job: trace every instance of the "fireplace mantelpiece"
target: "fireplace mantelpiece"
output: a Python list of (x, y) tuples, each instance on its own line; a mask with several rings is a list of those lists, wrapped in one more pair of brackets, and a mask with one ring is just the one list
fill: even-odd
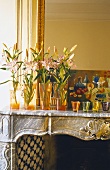
[(110, 113), (101, 112), (97, 113), (91, 113), (93, 112), (85, 113), (79, 111), (79, 113), (75, 113), (72, 111), (64, 111), (44, 110), (46, 111), (40, 110), (31, 111), (21, 110), (4, 110), (0, 112), (0, 169), (9, 170), (15, 170), (15, 144), (20, 136), (22, 136), (26, 134), (29, 134), (41, 136), (48, 134), (49, 135), (64, 134), (73, 136), (82, 140), (96, 140), (100, 139), (105, 140), (110, 139)]

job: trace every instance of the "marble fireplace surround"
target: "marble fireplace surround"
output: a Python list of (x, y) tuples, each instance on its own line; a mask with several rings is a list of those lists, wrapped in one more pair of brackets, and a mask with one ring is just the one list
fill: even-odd
[[(15, 163), (16, 165), (15, 156), (15, 145), (18, 139), (22, 136), (26, 134), (29, 134), (41, 136), (50, 135), (48, 136), (55, 135), (60, 135), (64, 134), (65, 135), (69, 135), (86, 141), (102, 139), (100, 140), (106, 140), (110, 139), (110, 113), (108, 112), (103, 112), (101, 111), (97, 113), (87, 112), (89, 113), (84, 113), (80, 110), (77, 114), (72, 111), (67, 111), (45, 110), (36, 110), (32, 111), (20, 110), (11, 110), (5, 109), (1, 111), (0, 112), (0, 169), (9, 170), (15, 170)], [(46, 152), (48, 152), (48, 150), (46, 147)], [(46, 143), (47, 147), (48, 143)]]

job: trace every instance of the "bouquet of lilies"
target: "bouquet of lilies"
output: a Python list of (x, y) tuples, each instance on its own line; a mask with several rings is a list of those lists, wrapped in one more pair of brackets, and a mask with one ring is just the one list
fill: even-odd
[(14, 44), (14, 46), (10, 48), (8, 48), (6, 44), (3, 44), (4, 48), (3, 49), (2, 57), (0, 65), (1, 65), (0, 69), (9, 71), (11, 73), (11, 77), (10, 79), (5, 81), (6, 82), (1, 82), (0, 84), (3, 84), (9, 82), (9, 81), (13, 83), (12, 84), (14, 92), (14, 97), (17, 104), (16, 93), (18, 87), (20, 74), (19, 75), (19, 71), (23, 63), (23, 62), (19, 60), (19, 57), (22, 52), (17, 48), (17, 44)]
[(35, 65), (37, 65), (36, 70), (35, 68), (36, 74), (35, 80), (39, 79), (39, 82), (44, 83), (46, 83), (50, 81), (49, 79), (50, 75), (49, 74), (49, 70), (51, 66), (50, 65), (50, 58), (46, 58), (45, 56), (49, 53), (47, 51), (44, 55), (44, 57), (41, 56), (42, 50), (41, 48), (40, 52), (37, 47), (37, 43), (34, 50), (33, 48), (30, 48), (32, 53), (32, 55), (34, 59)]
[(35, 94), (35, 87), (36, 89), (35, 85), (34, 80), (35, 82), (35, 72), (38, 67), (38, 62), (37, 62), (35, 57), (33, 55), (29, 61), (29, 56), (27, 48), (26, 50), (26, 56), (24, 61), (23, 62), (23, 69), (22, 67), (23, 72), (22, 77), (23, 75), (23, 84), (22, 91), (22, 95), (24, 99), (25, 106), (28, 107), (32, 100)]
[(71, 75), (71, 68), (76, 68), (76, 66), (74, 60), (74, 51), (77, 46), (76, 44), (75, 46), (73, 46), (68, 52), (68, 48), (64, 48), (63, 53), (62, 55), (59, 55), (57, 50), (54, 46), (54, 53), (52, 57), (51, 57), (53, 62), (51, 63), (53, 63), (52, 70), (51, 68), (50, 72), (57, 84), (57, 87), (58, 97), (62, 97), (61, 98), (63, 104), (64, 102), (67, 97), (67, 82), (69, 78)]
[(55, 79), (59, 85), (59, 86), (64, 85), (68, 82), (67, 81), (71, 75), (71, 68), (76, 68), (76, 66), (74, 62), (74, 51), (77, 46), (76, 44), (75, 46), (73, 46), (70, 50), (69, 52), (68, 49), (69, 48), (64, 48), (63, 53), (63, 55), (59, 55), (57, 50), (54, 46), (54, 54), (53, 56), (55, 57), (52, 57), (53, 63), (53, 67), (52, 72), (51, 72)]
[(13, 48), (9, 48), (4, 44), (3, 43), (4, 46), (1, 63), (1, 69), (10, 71), (11, 75), (11, 79), (8, 80), (0, 83), (1, 84), (7, 83), (7, 82), (11, 81), (13, 85), (14, 93), (14, 97), (17, 104), (16, 93), (16, 91), (19, 83), (22, 83), (22, 82), (19, 82), (19, 77), (24, 77), (20, 79), (21, 80), (23, 80), (23, 95), (25, 103), (28, 105), (32, 101), (34, 94), (36, 82), (37, 78), (41, 84), (42, 83), (48, 84), (48, 82), (56, 82), (57, 84), (57, 91), (58, 91), (62, 92), (61, 94), (60, 92), (61, 97), (64, 96), (63, 91), (63, 90), (66, 85), (68, 80), (71, 75), (71, 66), (72, 68), (77, 66), (74, 63), (74, 49), (75, 49), (77, 45), (73, 46), (69, 51), (67, 48), (64, 48), (63, 53), (62, 55), (59, 55), (57, 50), (54, 46), (54, 51), (53, 55), (50, 55), (50, 46), (47, 50), (42, 56), (42, 49), (39, 50), (37, 44), (36, 45), (34, 49), (30, 47), (31, 52), (31, 56), (29, 56), (28, 51), (27, 49), (26, 52), (26, 56), (24, 60), (25, 61), (20, 61), (19, 57), (22, 52), (17, 49), (17, 44), (15, 44)]

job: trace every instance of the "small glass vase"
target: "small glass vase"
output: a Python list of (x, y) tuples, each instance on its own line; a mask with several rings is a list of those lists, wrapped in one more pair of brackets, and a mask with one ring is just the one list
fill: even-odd
[(10, 91), (10, 109), (19, 109), (20, 107), (20, 91), (18, 87), (15, 89), (14, 90), (13, 86), (11, 86)]
[(43, 110), (50, 110), (51, 102), (51, 97), (52, 87), (52, 83), (50, 82), (46, 82), (48, 83), (39, 83), (39, 88), (40, 102), (40, 108)]
[(32, 85), (32, 87), (27, 86), (29, 85), (24, 85), (24, 92), (23, 96), (24, 98), (24, 109), (29, 110), (35, 110), (36, 108), (36, 89), (34, 85)]

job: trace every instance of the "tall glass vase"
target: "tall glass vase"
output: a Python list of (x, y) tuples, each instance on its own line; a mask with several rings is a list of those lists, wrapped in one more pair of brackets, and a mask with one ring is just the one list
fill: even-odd
[(20, 89), (19, 89), (17, 85), (15, 89), (15, 85), (14, 87), (12, 82), (11, 84), (10, 87), (10, 109), (19, 109), (20, 107)]
[(24, 109), (29, 110), (35, 110), (36, 108), (36, 89), (34, 85), (31, 86), (31, 87), (25, 84), (24, 87), (24, 95), (23, 93), (24, 101)]
[(57, 110), (66, 110), (67, 104), (67, 89), (65, 84), (64, 86), (62, 85), (58, 88), (57, 92), (58, 92), (57, 97), (56, 101), (57, 99), (56, 103), (57, 107), (56, 105)]
[(40, 108), (43, 110), (50, 110), (51, 102), (51, 97), (52, 87), (52, 83), (50, 82), (46, 83), (39, 83), (39, 88), (40, 102)]

